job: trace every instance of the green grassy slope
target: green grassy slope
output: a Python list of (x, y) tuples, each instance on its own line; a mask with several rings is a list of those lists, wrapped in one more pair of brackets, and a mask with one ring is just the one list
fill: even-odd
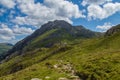
[[(49, 48), (38, 48), (27, 51), (26, 51), (24, 55), (18, 56), (0, 65), (0, 80), (30, 80), (33, 78), (37, 78), (45, 80), (47, 80), (49, 76), (49, 80), (59, 80), (59, 78), (66, 78), (70, 80), (74, 80), (76, 77), (77, 75), (80, 79), (87, 80), (120, 80), (120, 44), (120, 33), (119, 33), (114, 34), (114, 35), (102, 38), (86, 39), (78, 39), (71, 41), (61, 40), (61, 42), (59, 43), (53, 44), (55, 45)], [(40, 41), (42, 37), (39, 37), (32, 41), (31, 44), (34, 43), (39, 45), (39, 39)], [(48, 35), (46, 32), (46, 34), (42, 36), (48, 36)], [(55, 31), (50, 31), (49, 33), (54, 32)], [(35, 45), (30, 45), (33, 46)]]

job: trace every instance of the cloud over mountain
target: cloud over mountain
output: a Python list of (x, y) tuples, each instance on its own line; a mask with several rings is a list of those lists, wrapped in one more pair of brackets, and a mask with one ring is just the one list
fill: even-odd
[(64, 0), (44, 0), (44, 2), (43, 3), (39, 3), (37, 2), (36, 4), (34, 0), (17, 0), (18, 4), (19, 4), (18, 7), (21, 11), (23, 13), (27, 15), (28, 16), (23, 17), (17, 16), (15, 20), (12, 21), (22, 25), (23, 24), (38, 26), (41, 26), (39, 25), (43, 24), (48, 21), (53, 20), (59, 19), (68, 21), (68, 22), (72, 23), (71, 18), (78, 18), (85, 17), (82, 13), (81, 9), (80, 11), (78, 5), (74, 4), (71, 2)]

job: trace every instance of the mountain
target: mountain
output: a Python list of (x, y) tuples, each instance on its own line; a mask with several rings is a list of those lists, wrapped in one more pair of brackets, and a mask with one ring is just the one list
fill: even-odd
[[(66, 26), (71, 24), (62, 21), (53, 21), (55, 22), (50, 22), (44, 25), (39, 29), (36, 31), (31, 35), (19, 42), (9, 51), (9, 55), (1, 62), (0, 67), (0, 80), (52, 80), (120, 80), (120, 74), (119, 76), (120, 71), (119, 66), (120, 68), (120, 33), (119, 31), (111, 35), (107, 36), (99, 36), (102, 34), (88, 30), (81, 26)], [(63, 22), (65, 26), (67, 27), (63, 27)], [(109, 30), (104, 34), (106, 35)], [(92, 33), (92, 37), (91, 35), (90, 33)], [(60, 23), (59, 25), (56, 24)], [(89, 32), (89, 34), (86, 33)], [(54, 26), (51, 25), (56, 25)], [(53, 43), (51, 44), (48, 43)]]
[(0, 61), (3, 57), (4, 54), (5, 56), (5, 52), (6, 52), (10, 49), (11, 49), (13, 45), (8, 43), (0, 43)]
[(108, 36), (112, 35), (116, 33), (120, 32), (120, 24), (118, 25), (113, 27), (107, 31), (105, 35)]
[[(7, 56), (12, 54), (14, 55), (17, 54), (19, 55), (25, 52), (26, 51), (36, 48), (46, 47), (50, 47), (52, 46), (56, 43), (58, 43), (65, 40), (69, 40), (69, 41), (74, 39), (81, 38), (88, 38), (97, 37), (101, 35), (101, 33), (91, 31), (87, 29), (82, 26), (73, 26), (67, 22), (62, 20), (56, 20), (52, 22), (51, 21), (41, 26), (41, 28), (37, 30), (31, 35), (27, 37), (21, 41), (20, 41), (10, 50), (9, 51), (7, 54)], [(13, 54), (14, 52), (16, 54)]]

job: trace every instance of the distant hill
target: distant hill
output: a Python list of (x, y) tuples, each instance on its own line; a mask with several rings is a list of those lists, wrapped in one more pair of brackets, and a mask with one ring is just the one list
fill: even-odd
[(6, 52), (10, 49), (11, 49), (13, 45), (8, 43), (0, 43), (0, 60), (4, 54), (5, 56), (5, 52)]

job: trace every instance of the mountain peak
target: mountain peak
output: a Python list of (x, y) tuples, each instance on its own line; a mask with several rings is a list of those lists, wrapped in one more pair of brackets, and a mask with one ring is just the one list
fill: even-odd
[(50, 21), (47, 23), (43, 25), (42, 25), (40, 29), (44, 30), (42, 31), (49, 30), (59, 28), (69, 29), (72, 28), (72, 25), (67, 22), (63, 20), (56, 20), (54, 21)]
[(57, 25), (58, 24), (65, 24), (72, 25), (70, 24), (66, 21), (62, 20), (53, 20), (55, 21), (50, 21), (46, 24), (50, 23), (55, 24)]

